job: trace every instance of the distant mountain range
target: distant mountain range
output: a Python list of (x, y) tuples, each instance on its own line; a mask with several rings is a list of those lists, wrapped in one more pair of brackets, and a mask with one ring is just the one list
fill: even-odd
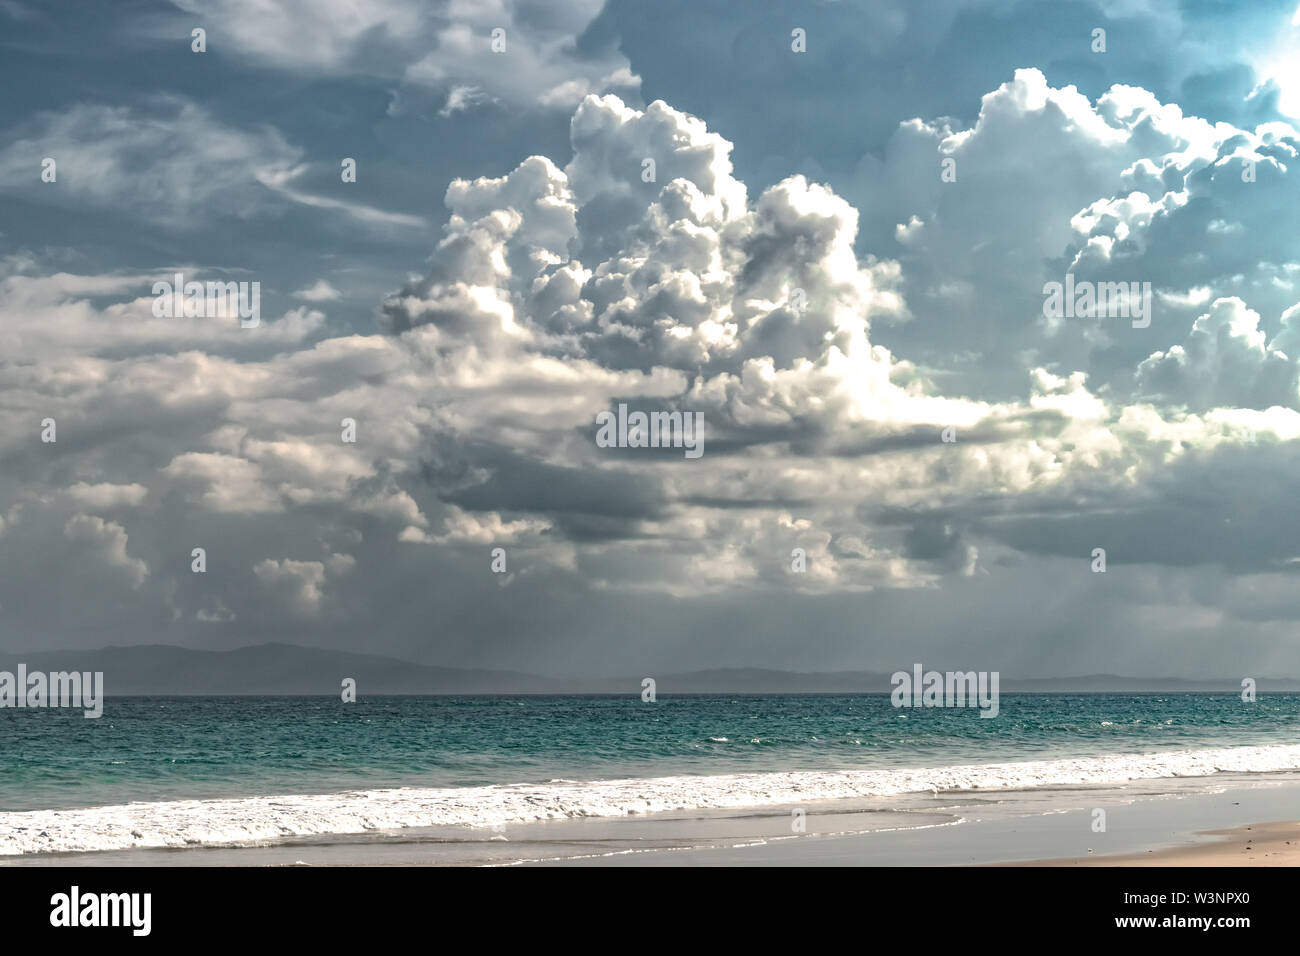
[[(102, 671), (107, 695), (337, 695), (344, 677), (356, 679), (358, 694), (640, 694), (642, 676), (654, 677), (657, 695), (704, 693), (883, 693), (891, 690), (890, 674), (861, 671), (815, 673), (745, 668), (733, 668), (609, 678), (561, 679), (508, 670), (465, 669), (422, 665), (390, 657), (271, 643), (224, 651), (196, 650), (167, 645), (141, 645), (77, 651), (0, 652), (0, 670), (15, 671), (20, 662), (30, 671)], [(1098, 675), (1069, 678), (1012, 679), (1003, 674), (1000, 692), (1154, 692), (1207, 691), (1240, 693), (1242, 679), (1189, 680)], [(1300, 691), (1300, 679), (1259, 680), (1258, 692)]]

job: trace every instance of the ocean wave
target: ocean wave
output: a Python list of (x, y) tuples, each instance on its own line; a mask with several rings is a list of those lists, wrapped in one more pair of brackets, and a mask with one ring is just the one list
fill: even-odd
[(414, 827), (489, 827), (554, 819), (612, 817), (680, 810), (728, 809), (927, 792), (1115, 784), (1142, 779), (1209, 776), (1220, 772), (1255, 773), (1300, 770), (1300, 745), (1171, 751), (990, 764), (901, 769), (772, 772), (443, 788), (405, 788), (308, 795), (286, 795), (207, 800), (180, 800), (85, 808), (0, 813), (0, 855), (259, 843), (292, 837), (399, 830)]

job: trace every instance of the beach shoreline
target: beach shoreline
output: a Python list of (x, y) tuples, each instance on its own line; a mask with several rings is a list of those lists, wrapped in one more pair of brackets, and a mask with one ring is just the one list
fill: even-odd
[(1293, 821), (1300, 796), (1300, 774), (1252, 775), (1225, 774), (1213, 780), (1137, 780), (1120, 786), (951, 791), (869, 801), (828, 801), (724, 811), (689, 811), (546, 821), (498, 827), (413, 828), (315, 836), (231, 846), (206, 845), (18, 855), (0, 858), (0, 866), (703, 866), (1267, 866), (1300, 864), (1300, 823)]
[(1138, 853), (1028, 861), (1008, 864), (1014, 866), (1094, 867), (1264, 867), (1300, 865), (1300, 820), (1253, 824), (1227, 829), (1206, 831), (1197, 835), (1213, 841), (1198, 840), (1181, 846), (1152, 849)]

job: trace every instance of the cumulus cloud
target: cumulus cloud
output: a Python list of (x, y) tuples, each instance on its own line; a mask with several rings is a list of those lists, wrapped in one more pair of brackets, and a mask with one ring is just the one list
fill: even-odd
[[(808, 592), (933, 587), (947, 576), (976, 574), (982, 554), (1013, 540), (1024, 549), (1031, 515), (1059, 502), (1101, 500), (1184, 460), (1256, 435), (1285, 436), (1293, 422), (1269, 411), (1289, 360), (1265, 344), (1243, 300), (1218, 300), (1186, 344), (1153, 354), (1135, 370), (1139, 405), (1100, 393), (1079, 368), (1028, 366), (1017, 398), (970, 398), (877, 342), (879, 331), (931, 321), (911, 300), (906, 262), (858, 254), (859, 210), (828, 186), (793, 175), (752, 196), (731, 168), (731, 145), (699, 120), (659, 102), (638, 110), (611, 96), (589, 96), (574, 111), (568, 164), (531, 156), (503, 176), (453, 181), (446, 191), (448, 221), (425, 274), (383, 299), (380, 335), (285, 341), (286, 351), (259, 355), (151, 354), (166, 344), (140, 342), (138, 358), (78, 358), (80, 378), (23, 376), (31, 409), (71, 402), (73, 428), (95, 427), (84, 411), (92, 394), (106, 419), (135, 404), (159, 421), (203, 421), (182, 448), (153, 454), (153, 476), (140, 490), (228, 520), (327, 513), (339, 533), (460, 548), (549, 541), (533, 561), (588, 575), (602, 587), (683, 593), (785, 587)], [(1074, 129), (1102, 154), (1090, 190), (1102, 190), (1116, 161), (1131, 163), (1134, 115), (1143, 110), (1180, 129), (1185, 121), (1132, 92), (1118, 91), (1096, 106), (1073, 91), (1055, 91), (1030, 70), (986, 97), (980, 122), (966, 134), (914, 124), (909, 133), (958, 158), (961, 176), (993, 175), (995, 137)], [(594, 415), (620, 404), (704, 415), (705, 459), (596, 447)], [(1111, 229), (1123, 218), (1139, 233), (1156, 213), (1132, 192), (1108, 205), (1079, 196), (1063, 203), (1044, 185), (1049, 207), (1024, 247)], [(91, 305), (90, 296), (128, 292), (136, 278), (64, 279), (27, 296), (56, 310), (46, 335), (121, 307)], [(942, 205), (927, 191), (908, 222), (921, 221), (911, 249), (953, 250), (984, 212)], [(327, 562), (260, 558), (252, 563), (261, 579), (287, 584), (297, 611), (319, 607)], [(103, 508), (122, 496), (82, 479), (71, 494)], [(1194, 123), (1184, 138), (1204, 154), (1219, 134)], [(1263, 391), (1253, 399), (1241, 363), (1256, 362)], [(336, 291), (322, 279), (297, 295), (323, 301)], [(359, 442), (340, 441), (343, 419), (358, 421)], [(1220, 413), (1224, 406), (1261, 413), (1252, 421)], [(107, 337), (89, 347), (111, 354), (123, 345)], [(809, 558), (802, 572), (789, 567), (796, 546)]]
[(281, 510), (282, 506), (277, 496), (263, 483), (261, 470), (256, 463), (234, 456), (208, 452), (187, 452), (174, 458), (163, 470), (163, 474), (195, 489), (200, 501), (213, 510), (224, 512), (271, 512)]
[(69, 497), (76, 505), (94, 510), (101, 510), (117, 507), (131, 507), (139, 505), (144, 499), (148, 490), (144, 485), (138, 483), (116, 484), (105, 482), (91, 484), (84, 482), (79, 482), (65, 490)]
[(327, 579), (348, 573), (355, 565), (355, 559), (345, 554), (331, 554), (326, 561), (282, 559), (264, 559), (253, 565), (253, 573), (264, 587), (281, 596), (297, 615), (311, 616), (320, 612), (325, 596), (324, 587)]
[(284, 591), (288, 600), (299, 613), (312, 614), (318, 611), (323, 597), (322, 587), (325, 579), (325, 565), (318, 561), (306, 561), (266, 559), (255, 564), (252, 571), (267, 587)]
[(1300, 369), (1295, 360), (1266, 340), (1265, 334), (1260, 328), (1260, 315), (1235, 297), (1217, 299), (1208, 311), (1197, 318), (1186, 342), (1149, 356), (1137, 369), (1138, 384), (1145, 393), (1201, 411), (1218, 407), (1267, 408), (1278, 405), (1300, 409), (1300, 392), (1297, 387)]
[(124, 528), (119, 524), (86, 514), (76, 514), (65, 523), (64, 534), (71, 541), (84, 548), (89, 555), (105, 564), (121, 570), (134, 588), (139, 588), (148, 576), (150, 570), (144, 561), (131, 557), (127, 552), (128, 536)]
[(493, 512), (474, 514), (451, 504), (444, 517), (445, 531), (443, 535), (433, 535), (415, 526), (407, 526), (399, 536), (399, 540), (420, 543), (447, 543), (510, 544), (524, 536), (534, 536), (551, 528), (551, 522), (544, 519), (503, 520), (500, 514)]
[[(883, 159), (846, 190), (801, 173), (753, 186), (738, 178), (729, 141), (700, 119), (659, 101), (640, 109), (614, 95), (582, 95), (572, 113), (568, 155), (532, 155), (446, 187), (446, 223), (423, 269), (376, 302), (379, 329), (339, 332), (307, 305), (342, 300), (345, 270), (299, 275), (280, 287), (307, 304), (259, 327), (153, 320), (142, 274), (36, 274), (31, 259), (6, 264), (0, 340), (31, 361), (1, 361), (0, 449), (15, 466), (3, 499), (5, 548), (38, 540), (42, 519), (93, 548), (141, 598), (180, 612), (175, 626), (231, 622), (270, 633), (293, 619), (347, 635), (378, 614), (423, 634), (432, 593), (470, 640), (488, 628), (518, 629), (486, 568), (491, 547), (510, 546), (511, 589), (608, 603), (604, 621), (619, 622), (637, 601), (728, 610), (870, 600), (908, 622), (901, 595), (930, 594), (926, 622), (961, 630), (977, 604), (995, 622), (1011, 586), (1034, 588), (1105, 545), (1114, 568), (1133, 569), (1107, 607), (1150, 606), (1166, 572), (1186, 585), (1206, 566), (1278, 581), (1293, 570), (1295, 522), (1285, 516), (1300, 429), (1295, 366), (1300, 325), (1289, 238), (1267, 250), (1248, 231), (1288, 208), (1294, 132), (1280, 126), (1247, 131), (1190, 117), (1139, 89), (1119, 86), (1095, 100), (1026, 69), (986, 95), (973, 125), (931, 117), (902, 123)], [(1042, 282), (1070, 271), (1081, 279), (1150, 278), (1161, 310), (1150, 329), (1050, 321), (1042, 314)], [(687, 460), (679, 448), (600, 448), (595, 415), (620, 407), (704, 416), (704, 457)], [(356, 31), (324, 43), (332, 62), (367, 57), (363, 14)], [(191, 575), (185, 557), (195, 543), (209, 547), (210, 571)], [(1052, 578), (1058, 592), (1087, 607), (1088, 584)], [(1256, 196), (1232, 184), (1247, 158), (1257, 163)], [(88, 514), (129, 508), (133, 559), (122, 526)], [(266, 183), (293, 183), (301, 160), (291, 153)], [(290, 51), (282, 67), (322, 70), (314, 52)], [(42, 446), (36, 424), (57, 417), (59, 443)], [(1271, 596), (1258, 616), (1281, 621), (1286, 602)], [(1284, 476), (1256, 482), (1244, 500), (1241, 473)], [(956, 182), (939, 179), (943, 158), (956, 160)], [(1245, 616), (1243, 590), (1222, 606)]]
[(298, 298), (311, 302), (320, 302), (337, 300), (341, 296), (340, 292), (325, 279), (319, 279), (309, 287), (296, 291), (293, 295)]
[[(572, 126), (574, 157), (564, 169), (535, 156), (502, 178), (454, 181), (446, 194), (451, 216), (427, 275), (384, 300), (382, 320), (439, 380), (439, 422), (463, 459), (452, 486), (441, 469), (428, 472), (441, 494), (496, 516), (493, 503), (564, 513), (584, 510), (563, 495), (506, 496), (499, 470), (563, 474), (566, 460), (629, 481), (632, 457), (599, 458), (589, 441), (593, 414), (619, 400), (640, 395), (640, 405), (701, 412), (708, 424), (708, 445), (723, 451), (694, 469), (661, 457), (639, 461), (637, 471), (655, 490), (618, 523), (566, 520), (565, 531), (601, 529), (603, 561), (617, 541), (653, 540), (686, 556), (684, 562), (654, 568), (662, 586), (740, 587), (778, 573), (800, 526), (816, 537), (815, 574), (784, 578), (790, 587), (887, 587), (932, 584), (943, 572), (974, 573), (979, 547), (920, 511), (913, 524), (876, 526), (854, 506), (863, 497), (912, 508), (942, 474), (954, 506), (977, 495), (1019, 493), (1082, 482), (1110, 485), (1105, 468), (1138, 469), (1155, 463), (1142, 428), (1118, 426), (1126, 413), (1088, 390), (1085, 373), (1027, 372), (1024, 403), (994, 403), (944, 395), (917, 369), (871, 341), (872, 325), (908, 317), (898, 263), (856, 255), (857, 210), (827, 187), (791, 176), (754, 199), (732, 174), (728, 143), (696, 120), (659, 103), (638, 111), (611, 97), (590, 97), (576, 110)], [(508, 397), (563, 359), (570, 399), (532, 416)], [(1099, 131), (1105, 125), (1086, 100), (1066, 96), (1064, 105)], [(652, 392), (610, 377), (611, 370), (634, 371), (662, 384)], [(1025, 107), (1046, 109), (1047, 89), (1026, 79)], [(727, 545), (725, 559), (697, 544), (702, 528)], [(983, 439), (973, 444), (940, 442), (947, 427)], [(495, 464), (484, 443), (510, 447), (515, 457)], [(787, 509), (813, 494), (819, 504), (797, 518)], [(755, 524), (738, 523), (719, 507), (750, 510)], [(422, 529), (407, 529), (405, 540), (431, 540)], [(761, 530), (768, 521), (785, 529), (774, 539)], [(1064, 206), (1062, 240), (1071, 232)]]
[[(78, 275), (65, 273), (34, 275), (16, 271), (0, 278), (0, 346), (11, 353), (69, 360), (101, 356), (108, 359), (189, 349), (232, 354), (263, 352), (294, 346), (316, 337), (323, 330), (324, 314), (302, 306), (275, 318), (268, 315), (260, 323), (255, 336), (240, 327), (237, 300), (220, 298), (212, 316), (189, 317), (156, 317), (152, 289), (156, 282), (174, 283), (175, 270), (159, 269), (151, 274)], [(187, 282), (224, 282), (228, 279), (200, 270), (179, 270)], [(100, 308), (93, 300), (106, 298), (115, 300)]]
[[(853, 193), (868, 220), (890, 223), (914, 322), (882, 330), (884, 339), (923, 365), (939, 365), (950, 382), (978, 394), (1004, 395), (1028, 365), (1056, 363), (1085, 371), (1113, 389), (1131, 387), (1130, 370), (1149, 354), (1180, 343), (1205, 301), (1236, 295), (1264, 316), (1276, 315), (1296, 302), (1295, 272), (1300, 246), (1277, 233), (1278, 202), (1291, 204), (1300, 136), (1293, 127), (1273, 120), (1249, 130), (1197, 117), (1139, 87), (1117, 84), (1093, 101), (1072, 86), (1052, 87), (1039, 69), (1027, 68), (983, 97), (977, 121), (966, 129), (952, 120), (915, 119), (900, 124), (881, 161), (864, 161)], [(1043, 313), (1043, 283), (1063, 280), (1068, 272), (1081, 281), (1150, 282), (1156, 299), (1152, 324), (1139, 334), (1121, 321), (1047, 319)]]

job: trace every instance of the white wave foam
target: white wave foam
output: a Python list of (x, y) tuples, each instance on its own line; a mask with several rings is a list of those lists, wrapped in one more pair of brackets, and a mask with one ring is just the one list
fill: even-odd
[(1300, 769), (1300, 745), (1173, 751), (994, 764), (902, 769), (777, 772), (448, 788), (410, 788), (212, 800), (170, 801), (76, 809), (0, 813), (0, 855), (251, 843), (296, 836), (351, 834), (416, 827), (461, 826), (486, 827), (551, 819), (620, 816), (677, 810), (756, 807), (822, 800), (970, 789), (1017, 789), (1030, 787), (1115, 784), (1138, 779), (1208, 776), (1219, 772), (1258, 773)]

